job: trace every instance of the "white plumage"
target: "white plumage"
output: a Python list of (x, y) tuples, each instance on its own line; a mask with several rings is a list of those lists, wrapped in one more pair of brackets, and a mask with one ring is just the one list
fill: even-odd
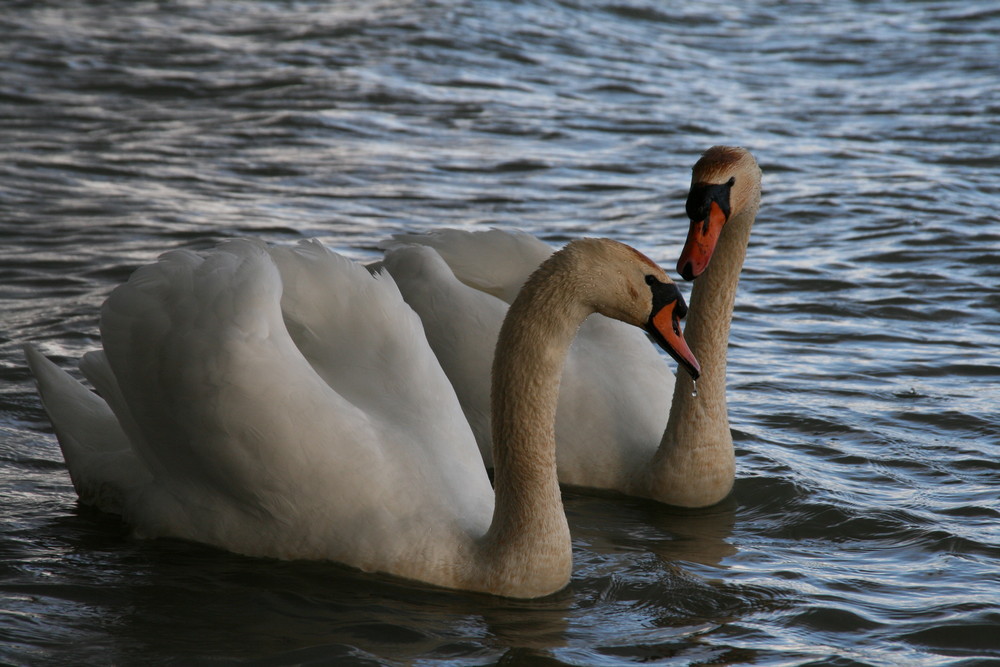
[(629, 247), (606, 240), (578, 240), (551, 257), (518, 296), (495, 352), (493, 442), (504, 463), (497, 465), (495, 497), (471, 431), (449, 381), (428, 344), (419, 318), (405, 303), (389, 274), (375, 274), (311, 241), (288, 249), (244, 240), (229, 242), (203, 255), (177, 250), (140, 269), (108, 298), (100, 314), (103, 350), (86, 354), (80, 366), (101, 395), (95, 395), (28, 346), (26, 352), (82, 502), (121, 513), (140, 535), (182, 537), (250, 555), (302, 559), (326, 559), (440, 585), (520, 597), (536, 597), (563, 587), (571, 568), (570, 538), (558, 488), (552, 432), (562, 359), (581, 321), (594, 310), (613, 313), (637, 326), (647, 326), (653, 313), (651, 278), (663, 290), (669, 281), (661, 270)]

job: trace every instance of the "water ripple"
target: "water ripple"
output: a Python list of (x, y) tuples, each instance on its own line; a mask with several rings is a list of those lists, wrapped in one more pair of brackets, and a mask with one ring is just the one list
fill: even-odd
[[(977, 664), (1000, 658), (997, 640), (1000, 446), (998, 328), (1000, 245), (996, 213), (1000, 95), (991, 48), (1000, 29), (1000, 11), (979, 3), (715, 3), (670, 6), (646, 0), (478, 2), (121, 3), (10, 2), (0, 19), (5, 41), (0, 77), (0, 236), (6, 251), (0, 267), (0, 485), (5, 522), (0, 529), (0, 663), (88, 664), (207, 660), (277, 664), (341, 661), (363, 664), (694, 664)], [(695, 155), (713, 143), (747, 144), (763, 164), (765, 193), (737, 299), (729, 360), (730, 410), (739, 467), (734, 496), (718, 508), (690, 513), (629, 499), (566, 494), (577, 562), (570, 589), (543, 601), (520, 603), (446, 593), (319, 564), (261, 562), (175, 542), (135, 542), (121, 523), (80, 509), (24, 365), (19, 344), (31, 340), (64, 367), (99, 344), (96, 317), (101, 302), (132, 270), (172, 247), (204, 248), (233, 235), (285, 241), (314, 236), (359, 259), (372, 259), (387, 234), (445, 226), (525, 228), (553, 242), (602, 233), (635, 244), (670, 267), (687, 230), (682, 201)]]

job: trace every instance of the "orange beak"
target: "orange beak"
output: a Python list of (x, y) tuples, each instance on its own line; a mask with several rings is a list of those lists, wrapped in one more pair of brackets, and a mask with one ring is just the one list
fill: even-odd
[(692, 220), (686, 242), (677, 264), (677, 271), (686, 280), (693, 280), (702, 274), (708, 266), (722, 230), (727, 220), (727, 216), (718, 203), (714, 201), (710, 203), (708, 215), (704, 220)]
[(678, 294), (677, 299), (671, 301), (652, 314), (647, 324), (646, 329), (658, 344), (662, 347), (696, 380), (701, 374), (700, 365), (684, 339), (679, 320), (686, 315), (687, 307), (682, 297)]
[(716, 183), (694, 182), (690, 188), (685, 206), (691, 224), (685, 245), (677, 264), (677, 271), (686, 280), (693, 280), (702, 274), (707, 268), (717, 245), (722, 230), (730, 215), (730, 198), (731, 190), (736, 181), (734, 176), (724, 183)]

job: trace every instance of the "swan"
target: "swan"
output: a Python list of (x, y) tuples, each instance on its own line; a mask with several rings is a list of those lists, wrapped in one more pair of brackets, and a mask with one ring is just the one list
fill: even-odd
[(686, 308), (677, 286), (648, 258), (626, 245), (600, 238), (574, 241), (545, 260), (519, 292), (499, 333), (493, 368), (494, 492), (455, 393), (426, 341), (419, 318), (402, 300), (395, 281), (386, 273), (375, 274), (315, 242), (279, 248), (248, 240), (230, 241), (204, 254), (177, 250), (138, 270), (109, 296), (101, 310), (102, 349), (85, 354), (79, 366), (99, 392), (95, 394), (29, 345), (24, 349), (81, 502), (121, 514), (139, 537), (177, 537), (248, 555), (286, 559), (322, 559), (444, 587), (521, 598), (541, 597), (565, 586), (571, 571), (571, 541), (556, 474), (553, 426), (562, 360), (579, 324), (594, 311), (646, 329), (673, 354), (696, 367), (678, 326)]
[[(698, 507), (714, 505), (729, 495), (736, 471), (725, 394), (726, 352), (735, 294), (751, 228), (759, 208), (761, 172), (752, 154), (743, 148), (716, 145), (704, 153), (694, 166), (686, 208), (692, 223), (677, 269), (687, 280), (703, 275), (693, 286), (685, 337), (703, 369), (696, 385), (692, 373), (674, 374), (641, 331), (598, 315), (587, 319), (570, 349), (564, 368), (556, 421), (558, 472), (562, 484), (615, 491), (679, 506)], [(506, 309), (533, 268), (552, 253), (550, 246), (525, 232), (444, 230), (423, 234), (398, 234), (382, 245), (393, 252), (384, 258), (383, 265), (398, 281), (404, 298), (422, 319), (427, 338), (457, 392), (486, 464), (490, 465), (489, 356)], [(411, 250), (418, 246), (433, 247), (448, 266), (422, 266), (427, 255)]]

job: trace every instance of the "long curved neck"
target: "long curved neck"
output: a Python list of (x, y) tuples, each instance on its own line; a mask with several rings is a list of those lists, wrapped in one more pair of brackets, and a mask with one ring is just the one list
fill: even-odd
[(509, 310), (499, 335), (493, 366), (492, 403), (492, 431), (495, 474), (495, 509), (491, 526), (480, 546), (487, 577), (493, 579), (491, 589), (515, 597), (535, 597), (563, 587), (570, 576), (572, 560), (569, 529), (562, 503), (556, 468), (555, 419), (560, 379), (566, 354), (580, 324), (591, 312), (573, 292), (572, 272), (556, 272), (551, 259), (526, 284)]
[(726, 400), (726, 357), (735, 296), (757, 207), (757, 202), (734, 216), (726, 225), (709, 267), (693, 286), (688, 314), (684, 328), (685, 338), (701, 365), (703, 372), (696, 385), (683, 369), (678, 371), (668, 423), (651, 468), (649, 495), (668, 504), (692, 507), (708, 506), (720, 501), (730, 492), (734, 478), (735, 461)]

